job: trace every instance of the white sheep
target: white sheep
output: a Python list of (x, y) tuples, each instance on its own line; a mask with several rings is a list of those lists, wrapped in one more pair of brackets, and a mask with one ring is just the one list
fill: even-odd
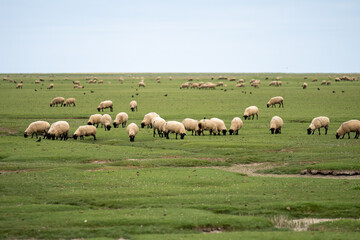
[(74, 98), (70, 98), (66, 99), (66, 100), (64, 104), (64, 106), (70, 106), (72, 103), (74, 107), (75, 105), (76, 107), (76, 99)]
[(95, 125), (95, 123), (97, 128), (100, 122), (101, 124), (101, 119), (102, 115), (100, 114), (94, 114), (90, 116), (88, 121), (88, 125)]
[(139, 132), (139, 128), (138, 127), (135, 123), (131, 123), (131, 125), (130, 123), (126, 129), (126, 131), (130, 139), (130, 142), (134, 142), (135, 137), (138, 132)]
[(238, 130), (242, 128), (243, 124), (242, 120), (238, 117), (234, 117), (232, 121), (231, 120), (231, 125), (229, 131), (229, 133), (231, 136), (234, 132), (234, 135), (238, 135)]
[(50, 84), (48, 88), (46, 89), (52, 89), (54, 86), (54, 84)]
[(326, 135), (328, 130), (330, 121), (328, 117), (322, 116), (321, 116), (313, 119), (307, 130), (307, 131), (310, 136), (311, 132), (312, 132), (313, 135), (315, 131), (317, 128), (320, 136), (320, 128), (324, 127), (325, 129), (325, 135)]
[(153, 137), (155, 137), (155, 132), (157, 129), (159, 137), (163, 137), (163, 134), (165, 130), (165, 126), (166, 122), (163, 118), (159, 117), (154, 117), (151, 122), (153, 129)]
[(148, 126), (148, 128), (152, 128), (152, 126), (151, 122), (154, 117), (159, 117), (159, 115), (158, 114), (154, 112), (151, 112), (147, 114), (144, 117), (144, 118), (141, 123), (141, 128), (145, 128), (143, 127)]
[(130, 108), (133, 113), (136, 108), (136, 111), (138, 111), (137, 106), (137, 102), (134, 100), (133, 99), (130, 103)]
[(284, 107), (283, 101), (284, 101), (283, 97), (279, 96), (277, 96), (272, 98), (268, 101), (267, 106), (268, 109), (271, 105), (273, 107), (276, 105), (274, 104), (279, 104), (279, 109), (281, 106)]
[(58, 104), (61, 104), (62, 107), (65, 100), (65, 98), (61, 97), (57, 97), (53, 99), (52, 100), (50, 103), (50, 107), (55, 106), (55, 105), (58, 106)]
[(190, 85), (190, 83), (188, 82), (181, 84), (180, 89), (185, 88), (187, 88), (188, 89)]
[(342, 123), (338, 130), (336, 132), (336, 138), (339, 139), (341, 135), (342, 136), (342, 140), (347, 132), (348, 135), (349, 140), (350, 138), (350, 132), (356, 132), (354, 139), (355, 137), (355, 139), (359, 138), (360, 130), (360, 121), (358, 120), (349, 120), (349, 121)]
[(73, 81), (73, 84), (76, 85), (80, 85), (80, 81)]
[(195, 130), (195, 137), (197, 133), (199, 136), (200, 134), (199, 121), (194, 119), (189, 118), (185, 118), (182, 122), (182, 123), (187, 131), (192, 131), (192, 136), (194, 133)]
[(100, 110), (104, 111), (104, 109), (109, 108), (110, 108), (110, 111), (113, 112), (113, 104), (111, 100), (108, 100), (101, 102), (97, 108), (98, 112), (100, 112)]
[(55, 137), (57, 140), (60, 136), (60, 140), (67, 140), (70, 127), (67, 121), (58, 121), (54, 123), (53, 123), (47, 133), (47, 139), (50, 139), (55, 140)]
[(245, 83), (238, 83), (240, 84), (236, 84), (235, 87), (245, 87)]
[(144, 87), (145, 89), (146, 85), (142, 80), (141, 82), (139, 82), (138, 86), (140, 87)]
[(249, 118), (249, 121), (251, 116), (254, 117), (251, 119), (255, 119), (254, 118), (256, 114), (257, 118), (258, 119), (259, 110), (258, 109), (256, 106), (251, 106), (247, 108), (246, 108), (244, 112), (244, 115), (243, 116), (245, 120), (248, 118)]
[(16, 90), (17, 89), (21, 88), (21, 90), (23, 85), (24, 84), (20, 83), (16, 86)]
[(91, 125), (86, 125), (82, 126), (79, 126), (77, 130), (75, 132), (73, 136), (73, 138), (76, 140), (79, 136), (80, 138), (80, 140), (84, 140), (84, 136), (93, 136), (95, 141), (96, 139), (96, 127)]
[(198, 125), (200, 130), (200, 133), (202, 133), (204, 137), (204, 131), (209, 131), (210, 135), (213, 133), (213, 135), (216, 135), (217, 131), (218, 131), (217, 126), (215, 122), (211, 121), (208, 119), (204, 119), (200, 120)]
[(227, 129), (225, 125), (224, 121), (218, 118), (211, 118), (210, 120), (214, 122), (215, 122), (218, 132), (218, 134), (219, 136), (222, 131), (223, 135), (226, 135)]
[(302, 86), (303, 89), (306, 89), (308, 86), (308, 84), (304, 82)]
[(271, 134), (281, 134), (281, 128), (283, 125), (283, 121), (279, 116), (276, 116), (272, 117), (272, 118), (270, 122), (270, 128)]
[(117, 114), (115, 119), (113, 123), (114, 128), (117, 128), (121, 123), (123, 128), (124, 127), (125, 127), (128, 120), (128, 114), (124, 112), (121, 112)]
[(164, 132), (167, 139), (169, 139), (169, 133), (175, 133), (176, 135), (176, 140), (179, 133), (182, 140), (186, 134), (186, 132), (185, 128), (183, 124), (177, 121), (167, 121), (165, 125), (165, 132)]
[(38, 138), (38, 134), (44, 134), (44, 139), (47, 133), (50, 128), (50, 124), (48, 122), (44, 121), (35, 121), (37, 122), (32, 122), (25, 131), (24, 136), (26, 139), (30, 134), (32, 138), (33, 138), (34, 133)]
[(104, 125), (105, 131), (107, 130), (110, 131), (111, 127), (112, 118), (111, 117), (109, 114), (105, 114), (101, 117), (100, 124), (101, 122), (101, 127), (103, 127)]

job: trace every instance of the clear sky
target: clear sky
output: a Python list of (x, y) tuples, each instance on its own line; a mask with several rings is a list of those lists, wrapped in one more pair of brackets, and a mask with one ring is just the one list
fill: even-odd
[(286, 0), (131, 0), (0, 0), (0, 73), (69, 72), (360, 72), (360, 0)]

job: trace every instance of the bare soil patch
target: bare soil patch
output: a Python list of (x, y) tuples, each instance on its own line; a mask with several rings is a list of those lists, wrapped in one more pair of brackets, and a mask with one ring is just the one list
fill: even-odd
[(102, 160), (93, 160), (95, 161), (91, 161), (90, 163), (97, 164), (102, 164), (109, 163), (112, 161)]
[(7, 128), (0, 127), (0, 136), (6, 136), (12, 134), (17, 134), (19, 131), (14, 130)]

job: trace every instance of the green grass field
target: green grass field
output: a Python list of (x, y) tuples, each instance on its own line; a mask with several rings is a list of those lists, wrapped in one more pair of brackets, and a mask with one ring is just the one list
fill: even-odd
[[(360, 81), (335, 82), (334, 78), (344, 74), (260, 74), (150, 73), (114, 73), (105, 74), (1, 74), (0, 85), (0, 238), (17, 239), (21, 238), (50, 239), (100, 238), (119, 239), (342, 239), (355, 239), (360, 237), (360, 180), (359, 176), (347, 177), (304, 177), (299, 174), (303, 170), (315, 170), (360, 171), (360, 140), (353, 138), (356, 133), (351, 133), (351, 139), (335, 139), (335, 132), (342, 122), (352, 119), (360, 119), (359, 103)], [(170, 140), (152, 136), (152, 129), (143, 128), (131, 144), (124, 128), (112, 128), (110, 132), (98, 127), (96, 142), (89, 136), (84, 141), (69, 139), (67, 141), (23, 138), (24, 131), (32, 121), (43, 120), (51, 123), (61, 120), (69, 121), (71, 136), (79, 126), (86, 124), (90, 115), (97, 113), (97, 105), (103, 100), (113, 100), (115, 112), (103, 111), (112, 115), (113, 121), (118, 112), (128, 112), (129, 123), (133, 122), (139, 125), (147, 112), (157, 112), (163, 119), (181, 121), (187, 117), (197, 119), (217, 117), (223, 119), (228, 128), (233, 117), (242, 117), (245, 107), (256, 105), (259, 109), (259, 120), (243, 120), (244, 126), (236, 136), (193, 136), (188, 132), (183, 141), (170, 134)], [(191, 76), (195, 81), (216, 82), (219, 75), (245, 79), (246, 88), (235, 88), (236, 82), (223, 81), (228, 87), (219, 87), (215, 90), (178, 89)], [(307, 135), (307, 129), (312, 119), (318, 116), (330, 117), (330, 125), (328, 134)], [(335, 221), (311, 224), (306, 232), (296, 232), (291, 224), (280, 224), (303, 218), (329, 218)], [(58, 96), (77, 98), (77, 107), (49, 107), (51, 99)], [(285, 120), (281, 135), (270, 135), (269, 122), (275, 114)], [(259, 168), (256, 176), (230, 170), (237, 167), (241, 170), (242, 164), (263, 164), (271, 167)], [(284, 108), (266, 108), (267, 101), (274, 96), (284, 96)], [(259, 89), (250, 88), (249, 80), (254, 78), (262, 80)], [(15, 89), (16, 84), (2, 80), (6, 75), (9, 80), (24, 81), (22, 89)], [(281, 76), (282, 87), (269, 86), (269, 81)], [(129, 102), (134, 99), (138, 102), (138, 112), (130, 112)], [(95, 76), (104, 84), (88, 84), (85, 78)], [(74, 90), (72, 80), (79, 80), (85, 88)], [(138, 88), (140, 77), (145, 77), (146, 88)], [(54, 89), (48, 89), (50, 75), (54, 78)], [(321, 80), (332, 80), (332, 85), (320, 86)], [(304, 90), (300, 87), (305, 81), (310, 85)], [(40, 78), (46, 79), (40, 84), (33, 83)], [(155, 80), (158, 75), (162, 78), (159, 84)], [(119, 83), (119, 77), (123, 77), (125, 81)], [(310, 82), (314, 78), (318, 78), (318, 82)], [(349, 74), (358, 78), (360, 74)]]

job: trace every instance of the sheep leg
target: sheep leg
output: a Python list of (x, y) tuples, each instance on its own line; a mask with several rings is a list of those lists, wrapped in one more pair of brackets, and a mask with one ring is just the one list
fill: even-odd
[(256, 114), (257, 118), (258, 121), (258, 114)]
[(325, 127), (325, 135), (327, 135), (328, 127)]
[(238, 130), (236, 130), (235, 133), (235, 135), (238, 135)]
[(176, 133), (176, 138), (177, 140), (178, 133)]
[(94, 134), (91, 135), (95, 138), (93, 139), (96, 140), (96, 135)]
[(312, 135), (314, 135), (315, 130), (313, 130)]
[(110, 111), (113, 112), (113, 108), (111, 107), (110, 106)]
[(191, 130), (192, 131), (192, 135), (193, 137), (193, 132), (195, 131)]
[(360, 132), (358, 131), (357, 131), (355, 136), (354, 139), (358, 139), (360, 134)]
[(320, 127), (318, 130), (319, 131), (319, 135), (321, 135), (320, 131)]
[(155, 137), (156, 132), (155, 131), (155, 127), (153, 130), (153, 137)]
[(348, 139), (350, 139), (350, 131), (348, 134)]

